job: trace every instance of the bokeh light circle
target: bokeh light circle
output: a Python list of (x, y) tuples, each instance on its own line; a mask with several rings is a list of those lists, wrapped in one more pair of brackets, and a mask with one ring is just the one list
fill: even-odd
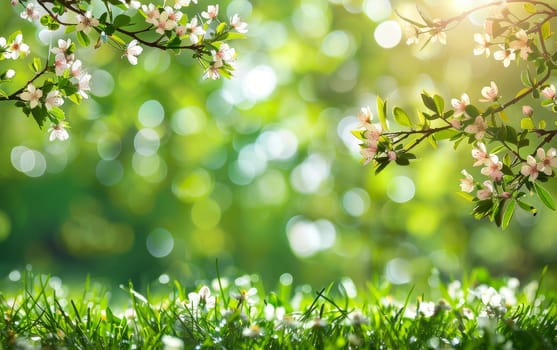
[(392, 48), (398, 45), (402, 38), (402, 31), (399, 23), (393, 20), (388, 20), (379, 24), (376, 28), (374, 32), (374, 37), (378, 45), (384, 48)]
[(172, 251), (174, 247), (174, 238), (170, 232), (162, 228), (158, 228), (149, 233), (146, 239), (146, 246), (148, 251), (153, 257), (160, 258), (168, 256)]

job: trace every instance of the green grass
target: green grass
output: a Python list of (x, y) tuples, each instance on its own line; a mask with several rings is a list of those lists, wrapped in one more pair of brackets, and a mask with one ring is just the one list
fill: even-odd
[(481, 281), (473, 275), (468, 280), (439, 283), (425, 294), (415, 290), (405, 291), (402, 298), (397, 297), (398, 290), (383, 281), (378, 281), (358, 289), (347, 279), (318, 290), (305, 286), (293, 287), (290, 278), (283, 278), (274, 291), (265, 292), (258, 276), (242, 276), (234, 280), (219, 278), (211, 283), (187, 287), (177, 281), (169, 282), (166, 276), (153, 284), (143, 293), (136, 291), (131, 284), (114, 290), (109, 290), (87, 279), (83, 286), (68, 288), (59, 278), (27, 272), (10, 274), (11, 280), (6, 281), (0, 295), (0, 349), (249, 349), (519, 349), (557, 349), (557, 312), (553, 293), (542, 293), (539, 280), (521, 286), (515, 278)]

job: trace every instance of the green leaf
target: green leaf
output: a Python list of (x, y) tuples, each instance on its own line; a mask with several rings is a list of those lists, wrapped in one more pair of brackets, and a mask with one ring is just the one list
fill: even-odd
[(216, 34), (220, 34), (224, 32), (227, 26), (227, 23), (226, 22), (222, 22), (217, 26), (216, 30)]
[(504, 210), (503, 210), (501, 226), (503, 230), (507, 228), (513, 216), (515, 208), (516, 203), (517, 202), (513, 199), (509, 200), (506, 200), (506, 206), (504, 206)]
[(39, 126), (39, 128), (42, 128), (45, 118), (46, 120), (47, 115), (42, 108), (41, 108), (38, 107), (31, 110), (31, 113), (33, 117)]
[(474, 118), (480, 115), (480, 110), (479, 112), (478, 108), (473, 105), (469, 104), (471, 105), (467, 105), (465, 109), (466, 114), (472, 118)]
[(362, 130), (351, 130), (351, 132), (354, 136), (360, 140), (361, 140), (365, 139), (363, 135), (364, 133), (364, 131)]
[(226, 39), (228, 40), (241, 39), (245, 39), (247, 37), (246, 34), (235, 32), (229, 32), (227, 35)]
[(442, 97), (438, 95), (434, 95), (434, 99), (435, 105), (437, 109), (437, 113), (441, 115), (442, 113), (443, 115), (444, 107), (445, 103), (443, 98)]
[(516, 93), (515, 97), (518, 97), (526, 95), (530, 90), (530, 88), (526, 87), (524, 88), (523, 88)]
[(122, 15), (119, 15), (114, 19), (113, 24), (116, 27), (122, 27), (126, 26), (130, 23), (130, 19), (131, 20), (129, 16), (121, 14)]
[(53, 107), (49, 112), (50, 114), (58, 120), (64, 120), (65, 118), (65, 112), (61, 109), (57, 107)]
[[(531, 85), (531, 81), (529, 75), (529, 71), (527, 70), (525, 70), (521, 72), (521, 76), (520, 74), (522, 84), (526, 87), (530, 87)], [(519, 95), (520, 93), (520, 92), (516, 94)]]
[(410, 23), (419, 28), (423, 28), (427, 26), (426, 24), (420, 23), (409, 18), (402, 16), (397, 10), (396, 13), (398, 17), (399, 17), (406, 22)]
[(467, 201), (471, 202), (473, 201), (475, 197), (469, 193), (462, 191), (458, 191), (457, 194), (458, 195)]
[(35, 57), (33, 60), (32, 67), (35, 72), (39, 72), (41, 69), (41, 59), (39, 57)]
[(535, 5), (530, 3), (526, 3), (525, 5), (524, 3), (524, 8), (527, 12), (531, 14), (535, 14), (537, 11)]
[(430, 95), (425, 92), (424, 91), (421, 95), (422, 100), (425, 106), (430, 110), (434, 112), (437, 112), (437, 106), (435, 100)]
[(457, 131), (453, 129), (444, 129), (446, 130), (442, 130), (435, 133), (435, 137), (437, 141), (438, 140), (450, 139), (459, 133)]
[(376, 159), (377, 163), (377, 168), (376, 166), (375, 173), (376, 175), (386, 168), (386, 166), (390, 163), (388, 159), (384, 157), (382, 160)]
[(396, 122), (402, 126), (412, 127), (412, 124), (408, 115), (403, 109), (399, 107), (395, 107), (393, 110), (393, 115)]
[(536, 216), (537, 214), (537, 209), (532, 205), (528, 203), (524, 202), (520, 200), (517, 200), (519, 207), (526, 211), (530, 212), (533, 216)]
[(386, 120), (386, 116), (387, 102), (383, 100), (380, 96), (377, 96), (377, 98), (376, 102), (377, 106), (378, 118), (382, 127), (383, 130), (387, 131), (388, 129)]
[(537, 194), (539, 198), (545, 206), (549, 208), (550, 209), (555, 211), (556, 209), (555, 203), (550, 193), (538, 183), (534, 181), (534, 187)]
[(520, 125), (523, 130), (531, 130), (535, 127), (533, 122), (532, 119), (528, 117), (521, 118)]
[(549, 39), (552, 36), (551, 27), (550, 21), (546, 21), (542, 26), (541, 29), (542, 35), (545, 40)]
[(90, 42), (90, 40), (88, 36), (83, 31), (79, 31), (78, 33), (77, 31), (77, 37), (78, 41), (81, 45), (85, 47), (89, 46)]

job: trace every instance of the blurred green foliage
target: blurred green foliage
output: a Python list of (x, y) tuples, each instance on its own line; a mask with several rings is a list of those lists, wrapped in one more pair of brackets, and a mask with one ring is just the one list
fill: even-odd
[[(481, 87), (496, 79), (504, 96), (513, 94), (520, 85), (519, 70), (472, 54), (472, 34), (480, 29), (473, 23), (465, 23), (449, 33), (448, 47), (433, 45), (421, 51), (402, 42), (389, 50), (378, 45), (375, 37), (377, 25), (394, 18), (393, 8), (411, 17), (417, 4), (437, 18), (457, 11), (451, 1), (314, 0), (284, 1), (237, 0), (220, 3), (228, 17), (237, 12), (249, 23), (248, 39), (232, 43), (239, 53), (237, 77), (229, 81), (201, 81), (202, 71), (187, 54), (179, 56), (147, 49), (139, 58), (139, 66), (131, 67), (118, 51), (105, 44), (99, 50), (85, 49), (78, 54), (93, 75), (93, 97), (79, 106), (63, 105), (72, 125), (70, 141), (49, 143), (47, 133), (7, 103), (0, 105), (0, 271), (3, 275), (26, 264), (57, 275), (90, 274), (118, 282), (151, 280), (163, 273), (194, 280), (214, 277), (216, 258), (226, 273), (257, 272), (270, 284), (288, 271), (298, 283), (324, 284), (347, 275), (358, 285), (382, 275), (395, 284), (425, 284), (434, 267), (444, 276), (457, 276), (475, 266), (484, 265), (494, 274), (509, 274), (525, 279), (556, 262), (557, 238), (554, 229), (555, 215), (540, 206), (537, 218), (520, 212), (505, 232), (470, 217), (471, 206), (456, 195), (461, 169), (471, 167), (470, 149), (461, 146), (456, 152), (447, 143), (434, 150), (425, 144), (417, 152), (421, 158), (409, 167), (390, 167), (375, 177), (370, 167), (362, 167), (350, 130), (357, 126), (356, 113), (362, 105), (373, 105), (377, 94), (391, 103), (413, 108), (423, 89), (451, 98), (467, 92), (476, 100)], [(35, 54), (45, 57), (49, 46), (40, 42), (33, 25), (19, 19), (16, 10), (0, 12), (4, 36), (21, 27)], [(29, 77), (21, 65), (14, 87), (25, 83)], [(555, 275), (548, 275), (548, 283), (554, 283)]]

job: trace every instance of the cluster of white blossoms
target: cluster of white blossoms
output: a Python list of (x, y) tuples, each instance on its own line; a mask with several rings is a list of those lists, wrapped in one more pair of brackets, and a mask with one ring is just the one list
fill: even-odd
[[(175, 0), (172, 6), (168, 6), (166, 0), (160, 5), (132, 0), (119, 0), (129, 10), (118, 17), (124, 18), (120, 25), (106, 22), (106, 16), (96, 17), (90, 9), (77, 7), (71, 2), (66, 5), (61, 14), (59, 9), (49, 7), (44, 2), (11, 0), (11, 6), (24, 6), (19, 17), (30, 22), (39, 22), (52, 30), (60, 26), (76, 29), (78, 42), (88, 47), (91, 39), (88, 35), (99, 34), (96, 47), (110, 40), (113, 47), (119, 48), (123, 51), (122, 58), (126, 58), (131, 65), (138, 65), (138, 58), (143, 52), (142, 45), (162, 49), (189, 49), (195, 51), (194, 57), (201, 63), (205, 70), (203, 79), (218, 79), (224, 73), (229, 77), (235, 68), (236, 51), (225, 42), (227, 37), (223, 35), (234, 31), (241, 34), (247, 33), (247, 23), (243, 22), (238, 14), (232, 15), (226, 24), (219, 20), (219, 5), (208, 5), (206, 9), (190, 17), (181, 11), (192, 3), (197, 4), (198, 0)], [(36, 58), (33, 65), (36, 74), (20, 89), (5, 99), (23, 102), (20, 106), (27, 115), (33, 114), (40, 127), (46, 119), (52, 122), (49, 140), (65, 140), (70, 137), (66, 129), (68, 125), (62, 110), (58, 109), (68, 98), (76, 101), (89, 97), (91, 74), (82, 68), (82, 62), (75, 58), (76, 45), (69, 39), (59, 39), (56, 47), (50, 49), (43, 69), (40, 68), (40, 60)], [(30, 55), (30, 47), (23, 42), (23, 35), (16, 31), (8, 41), (4, 37), (0, 37), (0, 59), (10, 59), (15, 60)], [(138, 31), (129, 31), (123, 28), (137, 14), (143, 17), (147, 27)], [(0, 74), (0, 80), (5, 81), (12, 79), (16, 73), (12, 68)], [(151, 42), (141, 36), (147, 32), (153, 32), (161, 36), (157, 39)], [(112, 35), (116, 30), (130, 39), (128, 43), (115, 39)], [(55, 78), (38, 79), (40, 76), (53, 74)], [(213, 27), (212, 23), (216, 23), (216, 30), (208, 29)], [(67, 17), (66, 13), (75, 13)]]
[(377, 123), (371, 123), (373, 116), (370, 107), (366, 106), (367, 107), (362, 107), (358, 115), (359, 120), (361, 121), (361, 126), (365, 127), (363, 146), (360, 150), (360, 152), (364, 160), (364, 166), (370, 162), (374, 159), (378, 152), (379, 148), (378, 149), (380, 138), (383, 132), (381, 124)]
[(528, 33), (523, 28), (513, 34), (513, 40), (509, 41), (508, 45), (501, 43), (492, 43), (493, 33), (493, 21), (487, 19), (484, 23), (485, 33), (474, 33), (474, 39), (476, 46), (473, 51), (475, 55), (484, 55), (488, 58), (491, 54), (493, 45), (497, 49), (493, 50), (493, 59), (503, 62), (504, 67), (509, 67), (510, 63), (517, 59), (517, 53), (520, 58), (524, 60), (528, 59), (529, 54), (533, 52), (532, 48), (530, 46)]
[[(163, 35), (168, 32), (174, 32), (179, 39), (189, 39), (192, 45), (196, 45), (201, 46), (207, 34), (206, 25), (218, 20), (219, 10), (219, 5), (208, 5), (206, 10), (201, 12), (199, 16), (193, 16), (188, 22), (183, 20), (187, 17), (179, 10), (190, 5), (190, 1), (178, 0), (173, 7), (169, 6), (165, 6), (162, 10), (152, 3), (140, 6), (146, 22), (154, 26), (155, 30), (158, 34)], [(234, 70), (234, 61), (236, 54), (235, 50), (225, 43), (222, 43), (218, 50), (211, 50), (211, 54), (213, 59), (206, 68), (203, 78), (216, 80), (220, 78), (219, 69), (226, 65)], [(234, 14), (230, 19), (229, 26), (238, 33), (247, 33), (247, 23), (243, 22), (238, 14)], [(129, 45), (124, 54), (132, 64), (137, 64), (137, 56), (141, 53), (141, 49), (137, 44), (136, 40)], [(129, 50), (133, 48), (133, 52)]]
[[(82, 98), (87, 99), (89, 96), (91, 75), (83, 68), (81, 60), (75, 58), (75, 45), (73, 45), (71, 39), (59, 39), (56, 47), (50, 48), (50, 53), (55, 56), (52, 66), (55, 76), (69, 79), (76, 89), (76, 93)], [(31, 82), (26, 87), (23, 92), (19, 94), (19, 98), (23, 101), (28, 103), (30, 109), (45, 107), (47, 111), (51, 111), (55, 108), (63, 105), (65, 96), (61, 90), (54, 88), (50, 85), (45, 85), (44, 89), (48, 89), (47, 93), (41, 88), (36, 86)], [(68, 125), (66, 121), (62, 120), (51, 120), (53, 123), (49, 130), (50, 134), (49, 139), (52, 141), (57, 139), (63, 141), (68, 139), (69, 135), (66, 129)]]

